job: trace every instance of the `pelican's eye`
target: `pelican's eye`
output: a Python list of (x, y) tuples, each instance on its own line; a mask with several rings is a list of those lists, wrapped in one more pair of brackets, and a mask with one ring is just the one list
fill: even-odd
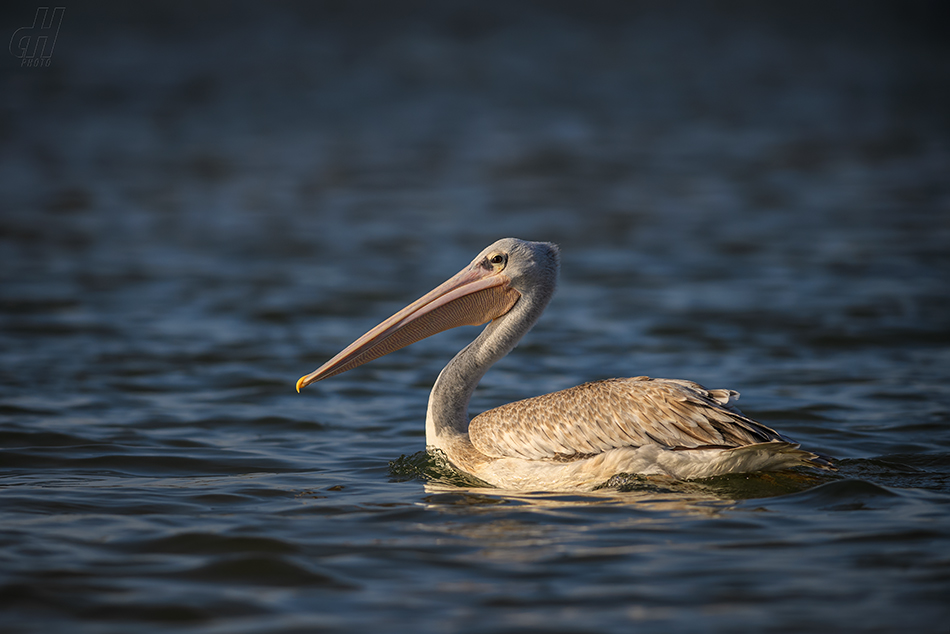
[(507, 256), (501, 253), (497, 253), (488, 257), (488, 261), (496, 270), (500, 270), (504, 267), (507, 262)]

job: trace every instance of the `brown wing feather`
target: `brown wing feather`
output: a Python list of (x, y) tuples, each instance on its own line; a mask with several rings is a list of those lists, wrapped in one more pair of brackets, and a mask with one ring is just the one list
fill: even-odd
[(710, 390), (690, 381), (637, 377), (628, 379), (613, 379), (589, 383), (565, 390), (508, 404), (483, 413), (472, 420), (469, 429), (470, 440), (479, 451), (492, 457), (516, 457), (530, 459), (563, 459), (578, 455), (595, 454), (617, 447), (656, 444), (671, 448), (734, 447), (775, 440), (787, 440), (773, 430), (742, 415), (731, 403), (739, 394), (730, 390)]

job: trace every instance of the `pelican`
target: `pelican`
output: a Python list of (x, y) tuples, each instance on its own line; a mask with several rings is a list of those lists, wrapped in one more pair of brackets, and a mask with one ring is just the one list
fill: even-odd
[(747, 417), (732, 404), (739, 396), (735, 390), (709, 389), (690, 381), (641, 376), (597, 381), (500, 406), (468, 420), (469, 401), (485, 371), (510, 352), (538, 320), (555, 291), (559, 269), (559, 248), (551, 243), (505, 238), (489, 246), (458, 274), (376, 326), (315, 371), (297, 380), (297, 391), (310, 384), (347, 371), (454, 326), (489, 324), (477, 337), (448, 363), (439, 375), (430, 393), (426, 418), (426, 447), (441, 450), (455, 468), (502, 489), (548, 491), (590, 490), (621, 473), (691, 479), (734, 473), (784, 469), (801, 465), (832, 469), (827, 459), (799, 448), (798, 444), (766, 426)]

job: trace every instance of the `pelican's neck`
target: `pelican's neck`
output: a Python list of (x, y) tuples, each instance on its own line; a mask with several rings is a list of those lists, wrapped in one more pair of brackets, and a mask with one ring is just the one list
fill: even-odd
[(444, 448), (444, 440), (454, 435), (463, 434), (467, 435), (469, 422), (468, 409), (471, 397), (480, 380), (491, 366), (510, 352), (537, 321), (554, 291), (553, 286), (538, 293), (524, 294), (509, 312), (489, 323), (476, 339), (457, 354), (444, 368), (436, 381), (430, 394), (426, 423), (426, 441), (428, 446)]

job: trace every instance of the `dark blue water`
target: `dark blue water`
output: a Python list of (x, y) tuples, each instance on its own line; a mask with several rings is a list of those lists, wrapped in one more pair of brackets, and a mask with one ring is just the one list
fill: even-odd
[[(67, 6), (49, 68), (23, 68), (11, 54), (0, 65), (0, 617), (3, 632), (611, 632), (947, 631), (950, 614), (950, 111), (950, 53), (938, 26), (946, 16), (941, 4), (694, 5), (344, 5), (218, 6), (195, 4)], [(423, 453), (427, 391), (440, 369), (478, 330), (453, 330), (296, 394), (293, 384), (374, 324), (453, 274), (491, 241), (507, 235), (561, 244), (562, 287), (544, 317), (518, 349), (487, 375), (473, 401), (473, 411), (599, 378), (648, 374), (740, 390), (744, 412), (838, 461), (839, 471), (739, 475), (688, 483), (625, 476), (590, 494), (518, 494), (472, 488)], [(0, 13), (3, 37), (32, 22), (35, 6), (20, 4)]]

